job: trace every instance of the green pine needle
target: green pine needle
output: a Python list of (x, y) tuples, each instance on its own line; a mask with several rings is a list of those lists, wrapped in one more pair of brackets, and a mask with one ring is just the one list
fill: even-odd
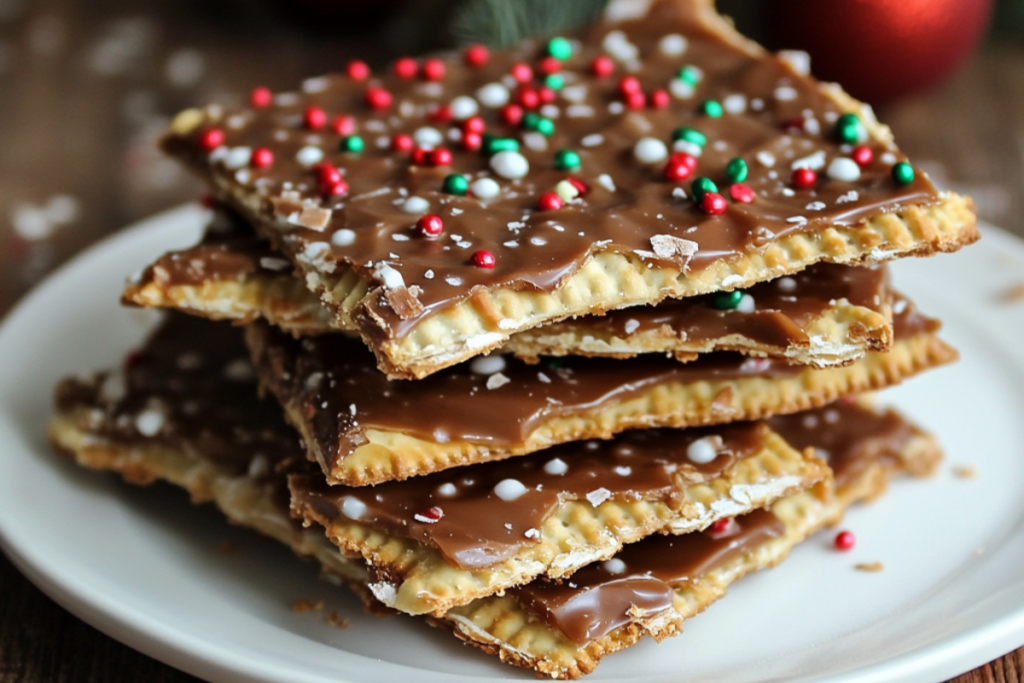
[(455, 15), (453, 30), (455, 37), (462, 43), (480, 42), (495, 47), (508, 47), (530, 37), (556, 34), (577, 28), (598, 19), (609, 0), (467, 0)]

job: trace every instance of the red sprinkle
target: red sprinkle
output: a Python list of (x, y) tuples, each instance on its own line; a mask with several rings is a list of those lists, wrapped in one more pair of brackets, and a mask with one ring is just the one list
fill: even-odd
[(636, 110), (643, 109), (646, 105), (646, 97), (642, 91), (636, 91), (625, 94), (623, 97), (625, 105), (630, 109)]
[(251, 93), (250, 98), (250, 102), (253, 107), (262, 108), (269, 106), (272, 102), (273, 98), (272, 92), (267, 87), (256, 87)]
[(436, 237), (443, 233), (443, 222), (440, 216), (427, 214), (421, 217), (417, 222), (416, 226), (418, 231), (423, 235), (429, 237)]
[(657, 89), (650, 94), (650, 107), (657, 109), (663, 109), (668, 107), (670, 103), (670, 96), (667, 90), (663, 89)]
[(347, 183), (344, 179), (339, 177), (337, 182), (321, 184), (320, 188), (323, 194), (327, 197), (339, 196), (342, 195), (347, 194), (349, 188)]
[(679, 182), (688, 178), (696, 168), (697, 162), (696, 158), (684, 152), (676, 152), (671, 155), (664, 169), (664, 175), (665, 179), (671, 182)]
[(420, 523), (431, 524), (436, 523), (442, 519), (444, 515), (442, 508), (435, 506), (414, 515), (414, 519)]
[(346, 136), (354, 134), (356, 129), (356, 121), (354, 117), (346, 115), (339, 115), (334, 118), (331, 123), (332, 130), (337, 134)]
[(854, 147), (851, 153), (851, 158), (861, 167), (865, 167), (871, 164), (873, 160), (873, 150), (869, 147), (865, 145), (859, 145)]
[(327, 115), (322, 108), (314, 106), (308, 106), (305, 110), (303, 116), (303, 123), (305, 127), (312, 130), (316, 130), (322, 128), (327, 122)]
[(591, 65), (591, 70), (594, 75), (602, 78), (610, 76), (614, 73), (615, 67), (613, 60), (604, 54), (595, 58)]
[(842, 551), (846, 551), (850, 550), (854, 547), (856, 539), (853, 533), (849, 531), (841, 531), (836, 536), (834, 540), (835, 549)]
[(196, 139), (196, 143), (199, 148), (206, 151), (211, 151), (224, 144), (225, 136), (222, 130), (217, 128), (209, 128), (200, 132)]
[(729, 187), (730, 195), (734, 201), (741, 203), (748, 204), (753, 202), (756, 196), (754, 190), (748, 185), (741, 183), (736, 183)]
[(274, 163), (274, 154), (269, 148), (263, 147), (258, 147), (252, 151), (250, 162), (252, 167), (258, 169), (268, 168)]
[(445, 104), (446, 105), (436, 105), (432, 107), (427, 117), (433, 122), (438, 123), (449, 123), (452, 119), (450, 106)]
[(340, 181), (342, 177), (338, 169), (329, 162), (321, 162), (313, 167), (317, 175), (318, 182), (322, 185), (331, 185)]
[(462, 140), (462, 144), (465, 149), (472, 151), (478, 150), (482, 147), (483, 139), (481, 134), (473, 131), (468, 131), (463, 133)]
[(479, 116), (474, 116), (462, 122), (462, 129), (464, 133), (468, 132), (483, 133), (486, 128), (486, 124), (483, 118)]
[(414, 148), (415, 144), (413, 139), (409, 134), (400, 133), (392, 137), (391, 146), (393, 150), (401, 152), (411, 152)]
[(784, 132), (804, 132), (805, 120), (803, 117), (798, 116), (788, 119), (783, 122), (781, 127)]
[(503, 122), (509, 125), (518, 125), (521, 121), (524, 115), (524, 111), (521, 106), (514, 104), (509, 104), (502, 108), (500, 115)]
[(727, 209), (727, 203), (725, 199), (721, 194), (712, 192), (706, 192), (703, 197), (700, 205), (702, 210), (709, 215), (722, 215)]
[(419, 70), (416, 60), (410, 57), (401, 57), (393, 64), (393, 70), (396, 76), (403, 79), (410, 79), (414, 78)]
[(625, 96), (632, 94), (630, 93), (642, 92), (640, 83), (636, 76), (629, 75), (621, 78), (618, 84), (618, 88), (621, 94)]
[(538, 208), (542, 211), (549, 211), (561, 209), (564, 205), (564, 203), (560, 196), (554, 192), (549, 191), (541, 194), (538, 199)]
[(446, 166), (452, 164), (452, 153), (446, 148), (438, 148), (429, 152), (427, 158), (428, 164), (435, 167)]
[(794, 187), (802, 189), (813, 187), (817, 180), (817, 174), (812, 170), (808, 168), (798, 168), (792, 172), (791, 182)]
[(558, 59), (548, 56), (541, 59), (538, 64), (538, 70), (543, 74), (548, 75), (557, 73), (561, 70), (562, 66), (561, 62)]
[(360, 60), (352, 60), (347, 66), (347, 73), (351, 79), (359, 81), (364, 81), (370, 76), (370, 68), (366, 63)]
[(567, 179), (570, 184), (581, 194), (579, 195), (586, 195), (589, 191), (589, 186), (581, 180), (575, 177), (570, 176)]
[(710, 525), (708, 529), (711, 534), (723, 534), (729, 527), (731, 519), (729, 518), (723, 518), (717, 520)]
[(421, 166), (426, 165), (430, 150), (420, 147), (416, 147), (412, 153), (412, 160), (413, 164)]
[(557, 95), (556, 91), (548, 87), (541, 87), (538, 92), (540, 99), (543, 104), (551, 104), (557, 99)]
[(422, 74), (425, 79), (431, 81), (440, 81), (445, 77), (446, 71), (446, 66), (442, 60), (436, 58), (432, 58), (425, 61), (422, 68)]
[(390, 92), (383, 88), (378, 86), (373, 86), (366, 89), (366, 101), (373, 109), (380, 110), (384, 110), (390, 107), (393, 101), (393, 98)]
[(525, 87), (519, 89), (516, 94), (516, 101), (524, 108), (530, 110), (538, 108), (541, 103), (540, 96), (537, 90), (533, 88)]
[(488, 48), (480, 43), (467, 47), (464, 53), (464, 59), (468, 65), (479, 68), (489, 61), (490, 54)]
[(496, 264), (496, 258), (491, 252), (484, 250), (479, 250), (474, 253), (471, 258), (473, 265), (482, 268), (494, 268)]
[(517, 63), (511, 68), (510, 73), (517, 82), (522, 83), (530, 82), (533, 78), (533, 71), (530, 66), (524, 63)]

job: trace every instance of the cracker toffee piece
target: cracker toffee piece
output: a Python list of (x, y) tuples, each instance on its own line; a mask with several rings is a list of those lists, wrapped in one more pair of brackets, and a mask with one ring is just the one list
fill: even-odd
[[(818, 264), (798, 273), (728, 294), (713, 294), (667, 300), (656, 306), (621, 309), (604, 316), (590, 315), (513, 334), (501, 350), (534, 361), (541, 355), (581, 355), (626, 358), (642, 353), (672, 353), (682, 362), (713, 350), (733, 350), (750, 355), (785, 358), (795, 363), (823, 366), (850, 363), (868, 350), (886, 350), (891, 343), (888, 279), (885, 266), (859, 267)], [(173, 308), (209, 318), (248, 321), (261, 318), (297, 336), (332, 332), (330, 313), (292, 272), (292, 266), (252, 233), (240, 218), (229, 212), (217, 212), (205, 238), (195, 247), (165, 254), (127, 283), (122, 300), (129, 305)]]
[[(452, 630), (460, 638), (511, 663), (557, 678), (574, 678), (593, 670), (603, 656), (630, 646), (647, 634), (659, 640), (680, 631), (682, 621), (696, 614), (723, 595), (728, 585), (743, 574), (778, 563), (793, 545), (824, 524), (835, 523), (849, 503), (880, 494), (890, 474), (903, 471), (921, 474), (933, 469), (940, 454), (933, 440), (892, 412), (875, 412), (851, 403), (839, 403), (816, 411), (772, 420), (773, 428), (827, 456), (836, 476), (836, 487), (824, 486), (777, 501), (771, 508), (775, 521), (764, 513), (719, 524), (712, 531), (640, 541), (612, 560), (589, 567), (560, 585), (539, 583), (474, 601), (429, 622)], [(181, 338), (158, 333), (139, 362), (131, 361), (123, 371), (65, 380), (57, 390), (57, 412), (49, 428), (54, 445), (88, 468), (115, 470), (137, 485), (163, 478), (188, 490), (195, 502), (213, 500), (232, 521), (253, 528), (320, 562), (329, 576), (350, 583), (374, 610), (380, 610), (367, 588), (370, 578), (362, 562), (345, 557), (317, 528), (303, 529), (288, 517), (287, 499), (281, 496), (286, 477), (304, 467), (285, 424), (271, 412), (262, 420), (257, 417), (264, 408), (240, 373), (202, 373), (176, 362), (179, 357), (223, 358), (243, 351), (229, 336)], [(139, 406), (163, 405), (166, 417), (159, 430), (138, 419)], [(606, 607), (618, 600), (624, 611), (605, 609), (589, 614), (571, 608), (604, 593), (600, 603)], [(188, 403), (209, 401), (211, 406), (232, 404), (240, 409), (230, 413), (187, 409)], [(662, 598), (655, 604), (643, 603), (628, 593), (636, 588), (651, 589)], [(207, 355), (213, 342), (222, 352)], [(646, 604), (646, 610), (629, 609), (634, 604)]]
[(533, 366), (505, 356), (482, 357), (416, 382), (389, 381), (378, 371), (361, 343), (336, 334), (297, 340), (257, 322), (247, 327), (247, 337), (261, 382), (279, 398), (289, 421), (301, 432), (312, 459), (319, 463), (330, 484), (367, 485), (426, 474), (461, 465), (504, 459), (576, 440), (607, 438), (626, 429), (646, 427), (688, 427), (754, 419), (816, 407), (848, 394), (886, 388), (922, 371), (957, 359), (956, 352), (935, 336), (939, 323), (920, 314), (902, 297), (893, 304), (895, 341), (889, 353), (872, 352), (849, 366), (819, 369), (726, 353), (707, 354), (687, 364), (651, 354), (628, 360), (568, 357)]
[[(334, 326), (358, 331), (390, 377), (417, 378), (500, 346), (514, 333), (573, 316), (738, 288), (801, 270), (817, 262), (864, 264), (958, 249), (978, 238), (971, 200), (937, 190), (923, 172), (914, 173), (872, 112), (834, 86), (824, 86), (736, 34), (705, 0), (664, 0), (643, 17), (598, 25), (576, 39), (524, 43), (473, 67), (450, 55), (425, 79), (383, 74), (363, 81), (344, 73), (306, 80), (301, 93), (280, 93), (269, 106), (230, 110), (216, 106), (185, 111), (176, 118), (162, 146), (206, 179), (220, 197), (252, 219), (257, 230), (300, 269), (307, 284), (331, 310)], [(610, 56), (614, 74), (597, 76), (594, 59)], [(854, 144), (868, 147), (861, 166), (851, 159)]]

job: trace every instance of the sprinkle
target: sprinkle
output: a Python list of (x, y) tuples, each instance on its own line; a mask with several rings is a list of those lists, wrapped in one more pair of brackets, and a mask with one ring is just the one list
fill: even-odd
[(748, 294), (743, 294), (736, 308), (737, 313), (738, 312), (747, 314), (755, 312), (756, 308), (754, 298)]
[(388, 289), (399, 289), (405, 287), (404, 279), (399, 271), (393, 268), (385, 262), (381, 262), (375, 269), (373, 273), (373, 277), (384, 285)]
[(488, 199), (493, 198), (499, 195), (501, 191), (500, 185), (494, 180), (486, 177), (478, 179), (471, 184), (470, 190), (475, 197), (482, 199)]
[(891, 173), (893, 178), (897, 185), (901, 185), (903, 186), (911, 184), (915, 178), (915, 172), (912, 166), (908, 163), (901, 161), (893, 165)]
[(798, 168), (792, 172), (791, 183), (795, 188), (802, 189), (807, 189), (813, 187), (817, 181), (817, 173), (809, 168)]
[(718, 456), (718, 450), (714, 444), (715, 437), (705, 437), (694, 441), (687, 447), (687, 457), (693, 462), (697, 464), (707, 464), (715, 460)]
[(719, 118), (724, 114), (724, 110), (721, 104), (715, 100), (705, 100), (701, 105), (700, 110), (702, 114), (711, 118)]
[(421, 523), (428, 524), (435, 524), (443, 518), (444, 514), (442, 508), (435, 506), (414, 515), (414, 520)]
[(774, 92), (775, 98), (780, 101), (790, 101), (794, 100), (798, 97), (798, 93), (796, 89), (790, 86), (780, 86)]
[(413, 140), (418, 146), (426, 148), (433, 148), (443, 144), (444, 138), (441, 132), (435, 128), (431, 127), (422, 127), (413, 132)]
[(855, 544), (855, 537), (853, 533), (849, 531), (841, 531), (836, 536), (834, 540), (834, 544), (837, 550), (844, 551), (851, 550)]
[(719, 190), (716, 184), (709, 178), (702, 176), (695, 179), (691, 185), (691, 194), (695, 201), (699, 203), (703, 200), (706, 193), (717, 193)]
[(747, 97), (741, 94), (733, 94), (725, 97), (722, 102), (724, 110), (728, 113), (733, 114), (741, 114), (745, 112), (747, 107)]
[(476, 96), (477, 100), (486, 107), (493, 108), (499, 108), (508, 104), (510, 97), (510, 93), (509, 89), (500, 83), (491, 83), (482, 87), (477, 91)]
[(444, 278), (446, 283), (452, 286), (458, 286), (462, 284), (462, 280), (458, 277), (453, 275), (449, 275)]
[(843, 157), (839, 157), (832, 160), (827, 169), (826, 173), (830, 179), (846, 182), (854, 182), (858, 180), (861, 174), (860, 167), (853, 159)]
[(745, 181), (748, 175), (748, 168), (746, 162), (741, 158), (737, 157), (730, 160), (726, 167), (726, 175), (731, 183), (741, 183)]
[(437, 215), (428, 214), (419, 218), (416, 224), (416, 230), (422, 235), (426, 237), (435, 237), (443, 233), (444, 227), (443, 220)]
[(445, 497), (449, 497), (453, 496), (457, 493), (457, 489), (455, 485), (449, 482), (446, 482), (438, 487), (437, 491), (439, 495)]
[(559, 476), (564, 475), (568, 470), (568, 464), (560, 458), (553, 458), (544, 465), (544, 472), (553, 476)]
[(798, 159), (792, 162), (791, 169), (808, 169), (816, 171), (825, 167), (826, 163), (826, 156), (824, 151), (818, 151), (808, 156)]
[(640, 322), (635, 319), (631, 319), (626, 322), (624, 326), (624, 330), (627, 334), (631, 334), (635, 332), (640, 326)]
[(737, 308), (744, 294), (738, 290), (726, 292), (720, 292), (713, 295), (712, 304), (715, 309), (720, 310), (733, 310)]
[(259, 262), (261, 267), (268, 270), (277, 271), (281, 271), (289, 267), (289, 262), (284, 259), (272, 257), (261, 257)]
[(429, 201), (421, 197), (415, 196), (411, 196), (402, 204), (402, 211), (409, 214), (422, 214), (430, 209), (430, 205)]
[(684, 36), (677, 34), (671, 34), (663, 36), (658, 44), (659, 51), (664, 55), (670, 57), (676, 57), (680, 56), (686, 52), (688, 45), (688, 41)]
[(239, 169), (249, 165), (251, 160), (252, 152), (251, 148), (247, 147), (236, 147), (228, 150), (223, 162), (226, 167), (233, 170)]
[(496, 496), (504, 501), (509, 502), (517, 500), (528, 491), (527, 487), (519, 481), (515, 479), (510, 478), (503, 480), (496, 485), (493, 490)]
[(823, 202), (819, 201), (815, 201), (810, 203), (806, 205), (805, 209), (811, 211), (819, 211), (823, 210), (828, 206)]
[(472, 361), (470, 365), (471, 371), (477, 374), (484, 375), (491, 375), (495, 373), (503, 371), (506, 367), (506, 363), (505, 358), (501, 355), (492, 355), (477, 358)]
[(777, 53), (778, 58), (789, 65), (797, 74), (806, 76), (810, 74), (810, 68), (811, 58), (808, 52), (800, 50), (782, 50)]
[(628, 466), (618, 466), (614, 468), (614, 472), (620, 476), (629, 476), (632, 472), (632, 468)]
[(529, 163), (525, 157), (515, 151), (501, 151), (490, 158), (490, 168), (499, 176), (508, 179), (519, 179), (525, 177), (529, 172)]
[(627, 567), (624, 561), (619, 558), (612, 558), (612, 559), (605, 561), (602, 566), (605, 571), (612, 574), (621, 574), (625, 572)]
[(554, 164), (556, 169), (568, 171), (574, 171), (579, 169), (581, 165), (581, 159), (578, 153), (569, 149), (560, 149), (555, 153)]
[(761, 151), (757, 153), (756, 158), (759, 163), (768, 168), (770, 168), (774, 166), (776, 162), (775, 156), (771, 153), (767, 151)]
[(578, 197), (580, 193), (577, 187), (567, 180), (561, 180), (556, 185), (555, 192), (560, 199), (564, 202), (568, 202)]
[(730, 186), (729, 191), (731, 198), (735, 201), (741, 203), (748, 204), (753, 202), (756, 196), (754, 190), (748, 185), (741, 183), (737, 183)]
[(546, 374), (542, 372), (538, 372), (537, 375), (539, 381), (546, 384), (550, 384), (552, 380)]
[(442, 186), (443, 191), (447, 193), (459, 196), (463, 196), (467, 193), (469, 186), (468, 182), (465, 177), (459, 174), (450, 174), (444, 178)]
[(639, 163), (650, 164), (657, 163), (665, 160), (668, 156), (668, 150), (664, 142), (656, 138), (650, 137), (644, 137), (637, 142), (633, 150), (634, 156)]
[(163, 411), (156, 408), (147, 408), (138, 414), (135, 419), (135, 426), (137, 431), (144, 436), (148, 437), (152, 437), (158, 434), (162, 429), (165, 423), (165, 416)]
[(603, 187), (610, 192), (616, 192), (616, 187), (614, 182), (610, 175), (606, 174), (602, 174), (598, 176), (598, 183)]
[(306, 167), (309, 167), (322, 161), (324, 155), (322, 150), (317, 147), (308, 145), (299, 149), (295, 158), (298, 163)]
[(669, 82), (668, 89), (671, 94), (678, 99), (688, 99), (692, 98), (695, 92), (695, 86), (685, 81), (678, 79), (673, 79)]
[(842, 142), (849, 144), (865, 143), (868, 139), (867, 130), (857, 115), (850, 113), (841, 115), (836, 123), (835, 129), (837, 138)]
[(563, 37), (552, 37), (548, 43), (547, 50), (549, 55), (560, 61), (566, 61), (572, 56), (573, 50), (571, 42), (567, 39)]
[(479, 268), (489, 269), (496, 267), (496, 259), (493, 253), (485, 250), (477, 250), (471, 257), (471, 261), (473, 265)]
[(565, 205), (562, 199), (556, 192), (543, 192), (538, 199), (538, 209), (541, 211), (551, 211), (560, 209)]
[(777, 286), (781, 291), (788, 292), (796, 291), (797, 287), (797, 283), (795, 279), (788, 277), (783, 277), (776, 281)]
[(343, 499), (342, 506), (342, 513), (350, 519), (358, 521), (367, 512), (367, 506), (360, 500), (352, 496), (347, 496)]

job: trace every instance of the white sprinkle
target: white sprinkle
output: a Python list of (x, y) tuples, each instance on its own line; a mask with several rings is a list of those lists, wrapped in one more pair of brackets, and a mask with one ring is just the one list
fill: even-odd
[(718, 456), (718, 452), (713, 442), (716, 437), (705, 437), (694, 441), (687, 447), (687, 457), (693, 462), (699, 464), (706, 464), (715, 460)]
[(347, 496), (343, 499), (342, 508), (342, 513), (350, 519), (358, 521), (366, 513), (367, 509), (366, 505), (360, 500), (352, 496)]
[(650, 137), (644, 137), (637, 142), (633, 150), (635, 159), (641, 163), (648, 164), (652, 164), (662, 161), (668, 157), (668, 150), (664, 142), (656, 138)]
[(502, 500), (508, 502), (515, 501), (529, 490), (518, 480), (509, 478), (501, 481), (493, 489), (495, 494)]
[[(789, 197), (795, 196), (795, 191), (790, 188), (786, 187), (782, 188), (781, 192), (784, 196)], [(771, 178), (774, 179), (776, 178)]]
[(240, 358), (232, 361), (225, 366), (223, 370), (224, 376), (230, 380), (242, 382), (251, 380), (255, 377), (255, 372), (251, 363), (247, 359)]
[(703, 153), (703, 148), (696, 144), (687, 140), (681, 140), (673, 141), (673, 151), (685, 153), (696, 158), (700, 158)]
[(780, 101), (790, 101), (795, 100), (798, 96), (798, 92), (793, 87), (787, 86), (780, 86), (774, 92), (775, 98)]
[(741, 313), (749, 314), (755, 312), (755, 299), (749, 294), (743, 294), (737, 306), (736, 310)]
[(527, 160), (524, 156), (517, 152), (509, 150), (505, 150), (497, 153), (490, 160), (490, 167), (498, 176), (508, 179), (519, 179), (525, 177), (529, 172), (529, 164)]
[(782, 50), (776, 54), (780, 59), (786, 63), (797, 73), (805, 76), (810, 74), (810, 69), (811, 57), (807, 52), (798, 50)]
[(776, 162), (775, 156), (771, 153), (767, 151), (761, 151), (757, 153), (756, 158), (759, 163), (768, 168), (770, 168), (774, 166)]
[(675, 198), (684, 200), (687, 198), (687, 194), (685, 190), (681, 187), (676, 187), (673, 189), (672, 196)]
[(589, 89), (585, 84), (576, 84), (578, 85), (565, 86), (560, 92), (561, 96), (566, 100), (573, 103), (583, 103), (587, 97)]
[(115, 403), (124, 398), (127, 392), (127, 388), (124, 376), (121, 372), (115, 371), (108, 375), (104, 380), (100, 388), (100, 397), (106, 403)]
[(509, 248), (516, 248), (520, 245), (519, 244), (518, 240), (511, 240), (504, 242), (503, 245)]
[(565, 474), (568, 470), (568, 466), (566, 462), (559, 458), (554, 458), (546, 463), (544, 466), (545, 473), (554, 476), (560, 476)]
[(628, 466), (618, 466), (614, 468), (614, 472), (620, 476), (629, 476), (632, 472), (632, 468)]
[(540, 534), (539, 530), (535, 528), (530, 528), (525, 531), (524, 534), (525, 537), (531, 539), (539, 538)]
[(438, 494), (444, 497), (449, 497), (453, 496), (457, 493), (457, 489), (455, 485), (449, 482), (447, 482), (439, 486), (437, 490)]
[(543, 246), (547, 244), (546, 239), (541, 237), (531, 237), (529, 241), (532, 244), (536, 246)]
[(580, 144), (584, 147), (594, 147), (603, 144), (605, 140), (603, 134), (595, 133), (583, 137)]
[(510, 378), (499, 372), (494, 374), (489, 377), (486, 383), (487, 390), (491, 390), (499, 388), (511, 382)]
[(820, 124), (818, 120), (814, 118), (805, 119), (803, 128), (805, 132), (811, 135), (818, 135), (821, 131)]
[(308, 78), (302, 82), (302, 90), (307, 93), (314, 93), (321, 92), (327, 89), (329, 82), (327, 78), (323, 77), (316, 77), (314, 78)]
[(280, 271), (288, 268), (289, 262), (284, 259), (273, 257), (261, 257), (259, 262), (261, 267), (268, 270), (276, 271)]
[(639, 49), (633, 44), (629, 40), (625, 33), (620, 30), (613, 30), (606, 35), (602, 42), (602, 46), (604, 50), (620, 62), (627, 62), (639, 59)]
[(472, 97), (464, 95), (454, 98), (449, 106), (450, 113), (453, 119), (461, 121), (469, 118), (477, 114), (479, 106), (476, 100)]
[(308, 145), (299, 149), (295, 157), (297, 162), (302, 165), (308, 167), (318, 163), (323, 160), (324, 154), (320, 148)]
[(794, 292), (797, 288), (797, 281), (791, 277), (781, 277), (776, 283), (779, 290), (786, 292)]
[(506, 362), (504, 356), (500, 355), (495, 355), (491, 356), (486, 356), (477, 358), (471, 361), (470, 368), (472, 372), (482, 375), (491, 375), (495, 373), (503, 371), (506, 367)]
[(820, 150), (810, 155), (793, 161), (791, 165), (791, 169), (809, 169), (817, 171), (825, 167), (826, 161), (826, 156), (824, 150)]
[(435, 275), (433, 270), (431, 269), (427, 269), (429, 270), (425, 271), (423, 277), (426, 279), (431, 280), (433, 279)]
[(165, 417), (163, 411), (156, 408), (148, 408), (136, 415), (135, 422), (135, 426), (137, 431), (144, 436), (148, 437), (152, 437), (158, 434), (163, 428), (165, 421)]
[(440, 131), (432, 127), (422, 127), (413, 132), (413, 139), (417, 145), (426, 149), (432, 149), (444, 143), (444, 136)]
[(635, 319), (630, 319), (624, 324), (624, 329), (627, 334), (631, 334), (637, 330), (640, 326), (640, 322)]
[(823, 202), (819, 201), (815, 201), (810, 203), (806, 205), (805, 209), (811, 211), (819, 211), (823, 210), (828, 206)]
[(856, 190), (852, 190), (837, 198), (836, 204), (840, 204), (847, 203), (857, 201), (859, 198), (859, 194)]
[(238, 147), (230, 148), (224, 158), (224, 165), (231, 170), (236, 170), (245, 167), (250, 163), (252, 151), (250, 147)]
[(852, 159), (844, 157), (837, 157), (828, 165), (827, 174), (830, 179), (846, 182), (856, 182), (860, 177), (861, 173), (859, 165)]
[[(558, 196), (566, 203), (579, 196), (579, 190), (571, 183), (567, 180), (561, 180), (556, 184), (555, 191)], [(556, 229), (561, 228), (561, 226), (556, 226)], [(559, 231), (565, 230), (563, 228)]]
[(672, 95), (678, 99), (689, 99), (693, 97), (695, 91), (693, 85), (686, 81), (674, 78), (669, 81), (669, 90)]
[(595, 110), (590, 105), (576, 104), (566, 108), (566, 116), (570, 118), (589, 118), (595, 116)]
[(611, 492), (607, 489), (602, 487), (586, 494), (586, 497), (593, 507), (596, 507), (612, 497)]
[(658, 45), (658, 49), (663, 55), (671, 57), (676, 57), (680, 56), (686, 52), (688, 45), (688, 41), (684, 36), (677, 34), (669, 34), (661, 38)]
[(734, 114), (741, 114), (745, 112), (747, 107), (747, 99), (745, 95), (741, 94), (731, 94), (722, 99), (723, 108), (727, 113)]
[(350, 229), (343, 228), (336, 231), (331, 238), (331, 242), (333, 245), (341, 247), (348, 246), (354, 243), (356, 238), (356, 233)]
[(482, 199), (488, 199), (496, 197), (500, 194), (501, 188), (499, 184), (491, 178), (484, 177), (476, 180), (471, 184), (470, 189), (471, 193), (476, 197)]
[(409, 214), (418, 215), (422, 215), (426, 213), (430, 210), (430, 202), (424, 198), (416, 196), (412, 196), (405, 200), (402, 206), (402, 211)]
[(502, 107), (508, 103), (510, 98), (510, 93), (508, 88), (500, 83), (494, 83), (486, 84), (477, 91), (476, 96), (480, 103), (489, 108), (498, 108)]
[(607, 107), (608, 112), (614, 115), (621, 114), (624, 110), (624, 106), (622, 102), (616, 100), (609, 103)]
[(546, 384), (550, 384), (552, 380), (546, 374), (542, 372), (538, 372), (537, 376), (539, 381)]
[(605, 571), (612, 574), (620, 574), (626, 572), (626, 565), (624, 561), (618, 558), (612, 558), (612, 559), (605, 561), (602, 566)]
[(551, 104), (546, 104), (541, 107), (540, 112), (544, 117), (551, 119), (558, 119), (561, 114), (561, 110), (557, 105)]
[(409, 241), (410, 237), (406, 234), (402, 233), (392, 233), (390, 238), (394, 241), (403, 242)]
[(786, 219), (786, 222), (791, 223), (798, 224), (807, 223), (807, 218), (803, 216), (798, 215), (796, 216), (790, 217)]
[(885, 164), (893, 164), (897, 161), (897, 157), (891, 152), (886, 152), (881, 155), (880, 160)]
[(533, 151), (540, 152), (546, 151), (548, 147), (548, 140), (546, 136), (538, 132), (527, 132), (522, 135), (522, 141), (525, 147)]
[(616, 192), (616, 186), (611, 176), (605, 173), (598, 176), (597, 180), (600, 185), (610, 192)]
[(908, 305), (908, 301), (904, 299), (898, 299), (893, 305), (893, 312), (898, 315), (903, 313), (907, 309)]
[(373, 272), (373, 277), (384, 285), (388, 289), (398, 289), (405, 286), (404, 279), (400, 272), (393, 268), (385, 262), (380, 262)]
[(452, 286), (458, 286), (462, 284), (462, 280), (458, 277), (453, 275), (445, 276), (445, 282)]
[[(354, 417), (357, 413), (357, 408), (356, 404), (352, 403), (354, 404), (350, 404), (349, 409), (350, 414)], [(332, 381), (332, 385), (333, 387), (333, 383)]]

